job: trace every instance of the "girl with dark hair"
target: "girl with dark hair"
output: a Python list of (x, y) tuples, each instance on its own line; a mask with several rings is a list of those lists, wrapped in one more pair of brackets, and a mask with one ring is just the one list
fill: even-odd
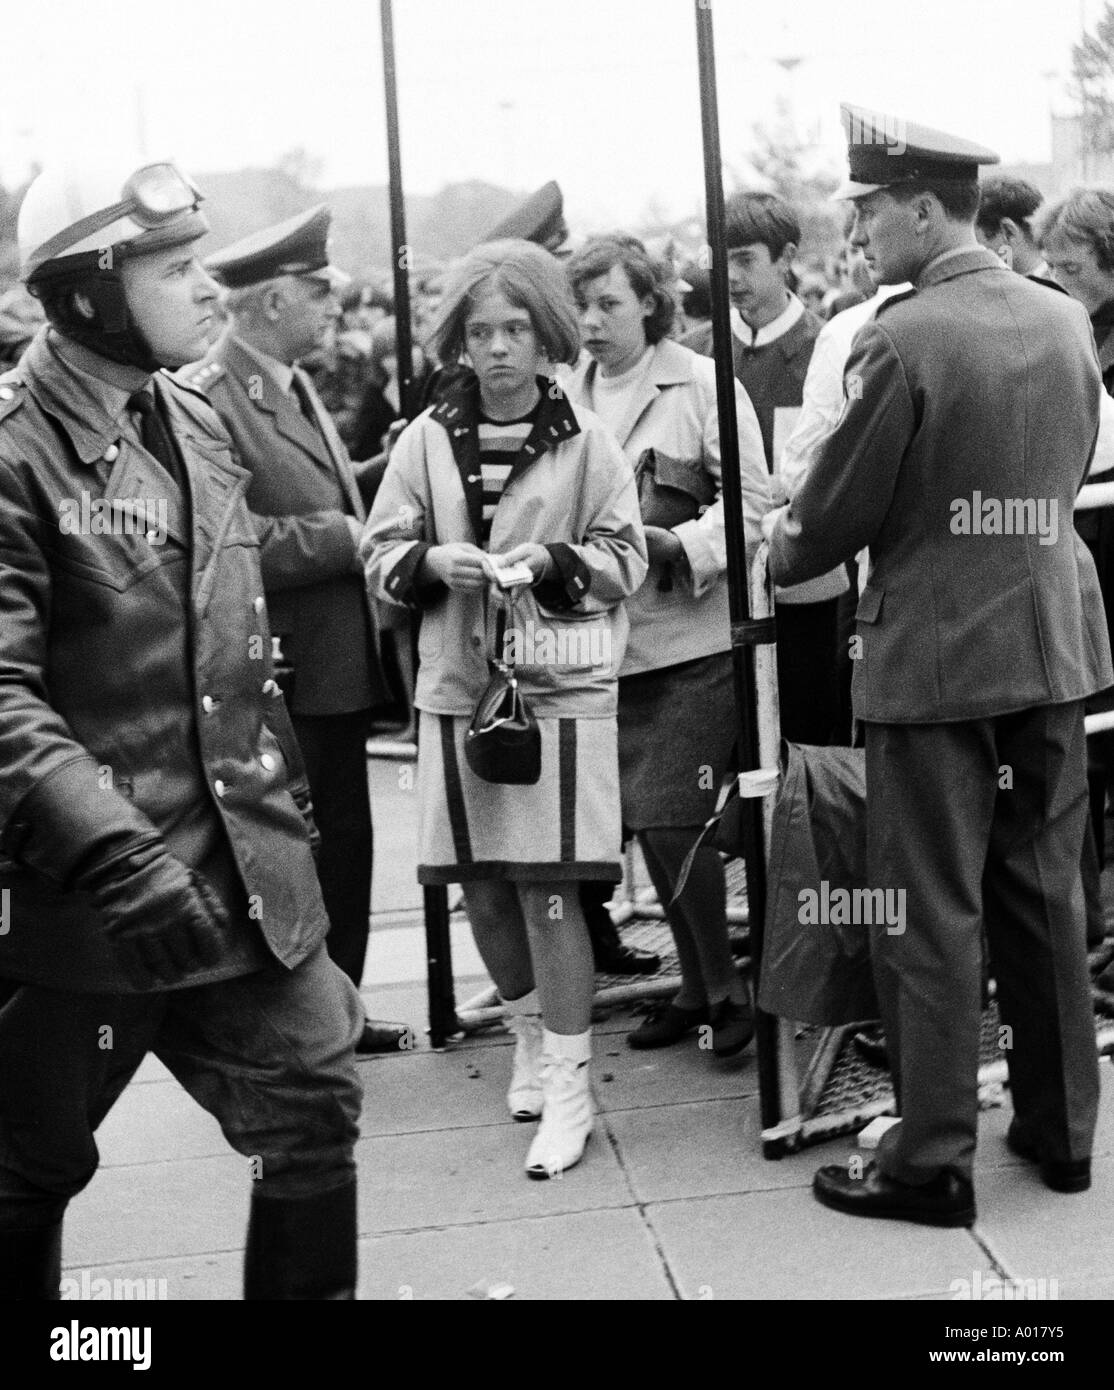
[[(593, 967), (591, 946), (576, 890), (581, 879), (613, 884), (621, 878), (615, 682), (629, 631), (624, 602), (646, 575), (645, 545), (632, 471), (608, 433), (591, 414), (573, 406), (550, 372), (578, 354), (576, 325), (561, 269), (552, 256), (524, 241), (502, 241), (478, 247), (456, 268), (431, 327), (431, 343), (439, 361), (470, 365), (442, 399), (401, 433), (362, 541), (371, 590), (387, 601), (422, 609), (418, 675), (420, 839), (419, 879), (423, 884), (462, 883), (476, 944), (508, 1010), (516, 1044), (508, 1104), (516, 1120), (542, 1119), (525, 1164), (531, 1178), (554, 1177), (580, 1160), (593, 1123), (588, 1084)], [(536, 784), (511, 786), (479, 780), (463, 755), (465, 733), (490, 677), (498, 610), (507, 608), (495, 570), (525, 565), (530, 580), (517, 587), (501, 650), (514, 652), (519, 685), (541, 728), (542, 770)]]
[[(636, 470), (650, 562), (649, 574), (629, 604), (631, 635), (619, 681), (619, 755), (623, 821), (637, 836), (661, 904), (670, 905), (683, 861), (712, 810), (731, 755), (737, 726), (734, 706), (724, 524), (714, 363), (666, 337), (674, 314), (667, 272), (634, 237), (614, 236), (592, 240), (568, 263), (568, 273), (579, 313), (581, 340), (591, 356), (566, 384), (572, 399), (601, 415)], [(742, 1051), (754, 1033), (748, 990), (735, 969), (728, 939), (723, 866), (715, 849), (705, 846), (695, 857), (686, 888), (677, 903), (666, 907), (683, 976), (680, 992), (627, 1037), (631, 1047), (656, 1047), (676, 1042), (702, 1025), (711, 1024), (714, 1054), (726, 1057)], [(742, 385), (735, 385), (747, 543), (758, 546), (760, 517), (771, 504), (759, 422)]]

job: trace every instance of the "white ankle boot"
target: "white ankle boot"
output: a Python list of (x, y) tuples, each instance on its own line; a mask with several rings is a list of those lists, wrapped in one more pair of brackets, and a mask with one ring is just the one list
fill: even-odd
[(543, 1037), (543, 1029), (537, 990), (533, 991), (517, 1000), (501, 1000), (507, 1015), (507, 1027), (516, 1037), (511, 1080), (507, 1095), (507, 1104), (513, 1118), (518, 1121), (532, 1121), (538, 1119), (542, 1112), (543, 1099), (540, 1072)]
[(543, 1103), (541, 1124), (527, 1155), (526, 1170), (529, 1177), (539, 1179), (557, 1177), (580, 1160), (592, 1128), (593, 1116), (589, 1087), (589, 1064), (591, 1053), (591, 1030), (575, 1035), (554, 1034), (547, 1029), (544, 1034), (541, 1068)]

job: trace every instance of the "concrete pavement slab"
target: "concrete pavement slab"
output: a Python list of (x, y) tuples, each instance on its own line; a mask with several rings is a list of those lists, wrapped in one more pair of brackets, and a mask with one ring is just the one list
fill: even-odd
[(177, 1256), (235, 1250), (243, 1246), (250, 1196), (251, 1181), (248, 1160), (232, 1154), (223, 1157), (104, 1167), (86, 1190), (70, 1204), (65, 1231), (64, 1264), (85, 1266), (105, 1262), (134, 1261), (150, 1265), (149, 1275), (158, 1275), (158, 1261)]
[(598, 1126), (580, 1166), (556, 1180), (536, 1182), (527, 1178), (522, 1167), (536, 1127), (513, 1123), (433, 1133), (421, 1133), (365, 1139), (356, 1147), (360, 1175), (360, 1231), (367, 1234), (632, 1205), (631, 1191), (603, 1129)]
[(443, 1054), (424, 1052), (359, 1068), (365, 1088), (365, 1101), (361, 1122), (362, 1137), (432, 1131), (443, 1131), (513, 1123), (506, 1106), (505, 1093), (510, 1079), (512, 1040), (504, 1034), (498, 1046), (456, 1048)]
[[(747, 1097), (757, 1093), (757, 1073), (752, 1050), (734, 1059), (716, 1059), (709, 1050), (700, 1049), (696, 1034), (669, 1048), (638, 1051), (627, 1047), (625, 1036), (610, 1033), (597, 1042), (593, 1064), (594, 1091), (603, 1110), (613, 1111), (709, 1100)], [(612, 1075), (610, 1083), (601, 1078)]]
[(422, 907), (423, 895), (415, 873), (415, 848), (418, 843), (418, 817), (417, 794), (413, 789), (416, 764), (402, 760), (373, 758), (368, 760), (368, 765), (374, 832), (372, 903), (376, 912), (395, 911)]
[(228, 1155), (229, 1147), (216, 1120), (198, 1105), (172, 1077), (141, 1086), (130, 1086), (123, 1094), (97, 1132), (97, 1142), (103, 1167)]
[[(515, 1300), (668, 1300), (675, 1297), (648, 1227), (635, 1210), (623, 1209), (536, 1217), (360, 1238), (359, 1245), (359, 1298), (366, 1300), (468, 1299), (468, 1289), (482, 1281), (509, 1283)], [(164, 1279), (167, 1300), (239, 1300), (242, 1289), (242, 1251), (69, 1268), (64, 1273), (81, 1289), (83, 1274), (91, 1288), (97, 1279)]]
[(1023, 1279), (1056, 1278), (1061, 1287), (1108, 1278), (1114, 1265), (1114, 1222), (1109, 1218), (1114, 1205), (1114, 1158), (1099, 1158), (1093, 1165), (1091, 1191), (1079, 1194), (1057, 1194), (1046, 1188), (1033, 1165), (989, 1170), (980, 1175), (978, 1190), (979, 1226), (1010, 1276)]
[(781, 1190), (649, 1204), (645, 1210), (681, 1296), (688, 1299), (857, 1299), (946, 1292), (952, 1279), (970, 1279), (974, 1268), (991, 1269), (978, 1246), (965, 1230), (932, 1230), (894, 1222), (857, 1220), (826, 1209), (805, 1192)]
[(615, 1138), (623, 1165), (638, 1200), (644, 1202), (770, 1189), (811, 1186), (813, 1172), (820, 1162), (842, 1162), (854, 1146), (837, 1142), (770, 1162), (760, 1155), (760, 1118), (756, 1098), (744, 1100), (727, 1099), (607, 1112), (606, 1121)]
[(360, 1297), (368, 1299), (467, 1299), (469, 1289), (481, 1282), (510, 1284), (514, 1300), (668, 1300), (674, 1297), (649, 1231), (637, 1212), (629, 1209), (575, 1213), (390, 1235), (360, 1241)]
[[(202, 1254), (170, 1258), (146, 1259), (112, 1264), (84, 1265), (68, 1265), (63, 1272), (63, 1280), (72, 1279), (76, 1281), (78, 1298), (86, 1278), (95, 1291), (94, 1281), (100, 1279), (114, 1280), (159, 1279), (165, 1280), (166, 1301), (239, 1300), (242, 1296), (243, 1251), (238, 1249), (217, 1254)], [(63, 1282), (63, 1296), (67, 1298), (67, 1284)]]
[(1074, 1280), (1062, 1281), (1057, 1289), (1060, 1301), (1070, 1300), (1105, 1301), (1114, 1300), (1114, 1279), (1102, 1279), (1088, 1282), (1082, 1282)]

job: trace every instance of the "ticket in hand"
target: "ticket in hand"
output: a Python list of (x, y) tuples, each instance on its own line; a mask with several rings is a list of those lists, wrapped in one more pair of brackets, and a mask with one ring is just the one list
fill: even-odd
[(509, 589), (526, 585), (532, 585), (534, 581), (533, 573), (529, 565), (523, 562), (507, 565), (500, 556), (489, 556), (487, 563), (493, 582), (503, 589)]

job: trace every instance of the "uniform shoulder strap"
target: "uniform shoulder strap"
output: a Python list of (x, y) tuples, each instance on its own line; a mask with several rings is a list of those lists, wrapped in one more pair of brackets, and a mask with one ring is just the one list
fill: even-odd
[(181, 385), (194, 393), (205, 397), (210, 389), (227, 374), (227, 368), (220, 362), (213, 359), (207, 359), (181, 371), (173, 378)]
[(17, 366), (0, 375), (0, 423), (22, 406), (26, 395), (26, 385)]

